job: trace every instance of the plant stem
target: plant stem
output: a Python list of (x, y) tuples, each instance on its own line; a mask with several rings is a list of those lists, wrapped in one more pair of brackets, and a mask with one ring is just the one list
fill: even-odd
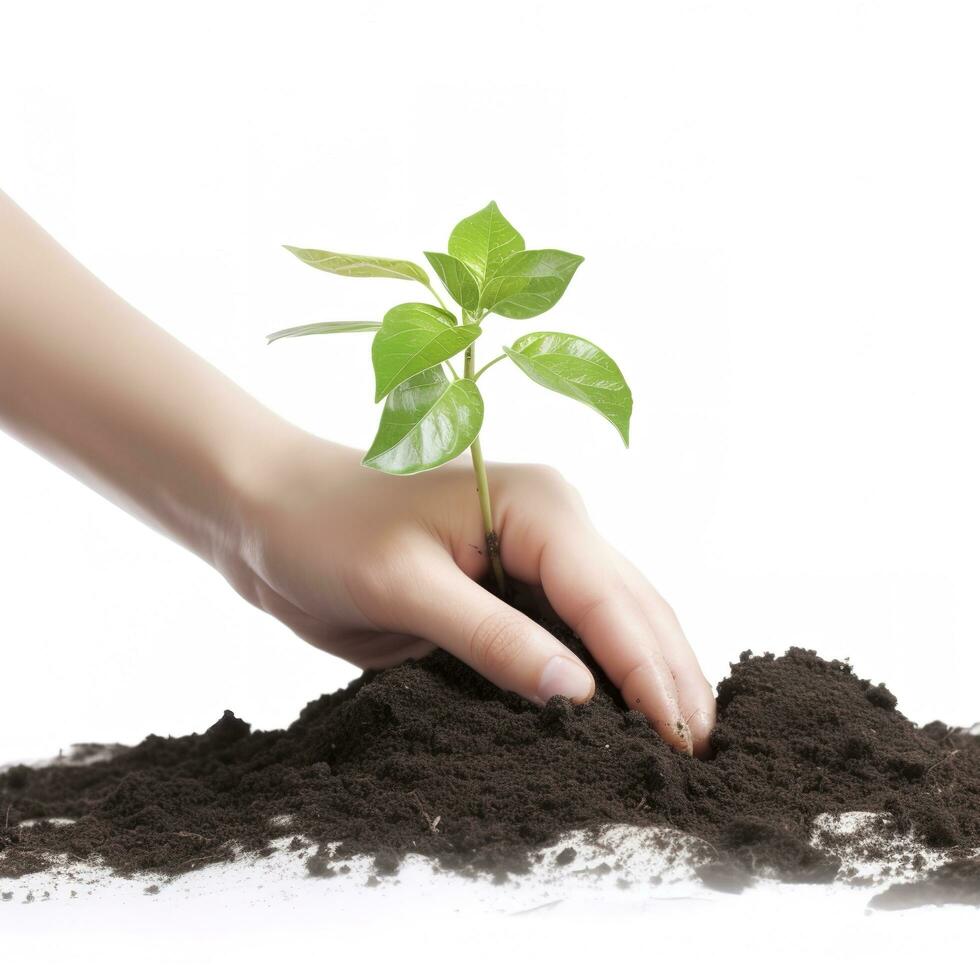
[[(499, 595), (504, 599), (507, 595), (507, 584), (499, 553), (499, 539), (494, 529), (491, 500), (485, 464), (479, 437), (477, 436), (470, 448), (474, 472), (476, 476), (478, 493), (485, 534), (487, 551)], [(475, 344), (471, 344), (464, 353), (464, 378), (475, 380), (474, 370)]]
[(438, 292), (429, 284), (424, 284), (426, 289), (431, 293), (438, 303), (441, 308), (447, 313), (451, 312)]
[(483, 365), (475, 374), (473, 378), (474, 381), (478, 380), (483, 374), (486, 371), (495, 364), (504, 359), (508, 356), (505, 354), (501, 354)]

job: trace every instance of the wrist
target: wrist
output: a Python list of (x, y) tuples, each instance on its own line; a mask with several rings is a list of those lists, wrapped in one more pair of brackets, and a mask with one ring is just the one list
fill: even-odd
[(301, 508), (311, 488), (319, 494), (328, 493), (331, 483), (342, 481), (345, 468), (359, 465), (359, 454), (354, 450), (321, 439), (270, 413), (266, 424), (250, 430), (244, 439), (226, 447), (221, 464), (224, 508), (204, 543), (207, 553), (202, 556), (222, 572), (230, 566), (252, 565), (258, 560), (271, 527), (278, 523), (280, 515)]

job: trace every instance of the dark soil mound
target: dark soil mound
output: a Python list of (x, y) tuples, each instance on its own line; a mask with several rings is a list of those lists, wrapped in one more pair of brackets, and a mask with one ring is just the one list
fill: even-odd
[[(428, 854), (453, 869), (523, 870), (537, 849), (570, 830), (598, 829), (611, 823), (670, 826), (701, 838), (714, 858), (700, 873), (717, 887), (740, 888), (747, 873), (770, 873), (792, 881), (827, 881), (837, 875), (841, 861), (811, 843), (814, 816), (855, 810), (881, 812), (892, 829), (914, 830), (920, 843), (964, 855), (980, 843), (980, 740), (937, 723), (919, 729), (898, 712), (891, 692), (854, 676), (850, 667), (795, 648), (782, 657), (744, 655), (718, 689), (719, 720), (710, 761), (691, 759), (667, 748), (639, 714), (627, 710), (614, 690), (602, 685), (592, 703), (577, 708), (556, 697), (543, 710), (497, 690), (445, 653), (360, 678), (346, 689), (312, 702), (286, 731), (258, 732), (229, 712), (202, 735), (148, 739), (112, 759), (83, 766), (17, 767), (0, 776), (0, 821), (9, 807), (6, 829), (0, 835), (0, 877), (38, 869), (52, 852), (103, 860), (122, 873), (147, 870), (173, 874), (233, 857), (233, 845), (260, 852), (276, 837), (296, 833), (319, 843), (343, 842), (334, 859), (358, 853), (374, 854), (378, 871), (394, 871), (405, 852)], [(326, 854), (310, 861), (311, 873), (332, 873)], [(78, 819), (66, 827), (43, 822), (55, 816)], [(293, 816), (288, 833), (276, 827), (275, 817)], [(17, 825), (27, 818), (43, 818), (30, 828)]]

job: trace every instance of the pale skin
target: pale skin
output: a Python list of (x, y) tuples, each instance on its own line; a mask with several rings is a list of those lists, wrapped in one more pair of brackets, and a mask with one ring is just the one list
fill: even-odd
[[(489, 573), (473, 472), (465, 460), (410, 478), (394, 477), (359, 466), (360, 453), (306, 433), (280, 418), (128, 304), (88, 272), (9, 199), (0, 192), (0, 426), (90, 486), (191, 550), (221, 573), (237, 592), (313, 645), (363, 668), (388, 666), (443, 647), (500, 686), (541, 705), (556, 694), (584, 703), (594, 694), (594, 678), (584, 664), (546, 630), (479, 584)], [(715, 716), (714, 695), (671, 608), (637, 569), (605, 542), (593, 527), (577, 492), (554, 470), (542, 466), (490, 465), (488, 471), (504, 568), (511, 578), (541, 588), (557, 614), (577, 633), (630, 706), (642, 712), (663, 738), (682, 751), (704, 754)]]

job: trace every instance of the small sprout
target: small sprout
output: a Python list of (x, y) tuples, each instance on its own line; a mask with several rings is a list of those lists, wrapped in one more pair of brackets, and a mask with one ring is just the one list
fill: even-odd
[[(500, 594), (507, 594), (479, 434), (484, 420), (484, 403), (477, 382), (495, 364), (508, 359), (536, 384), (588, 405), (609, 420), (628, 446), (632, 401), (631, 391), (616, 363), (594, 343), (569, 333), (537, 331), (522, 335), (477, 369), (475, 361), (476, 341), (485, 334), (484, 321), (492, 314), (509, 319), (526, 320), (548, 311), (560, 300), (583, 258), (557, 249), (526, 249), (524, 239), (493, 203), (459, 222), (451, 233), (446, 252), (423, 253), (460, 312), (452, 312), (422, 267), (411, 261), (286, 246), (287, 250), (314, 268), (347, 277), (396, 279), (416, 282), (428, 290), (437, 303), (409, 302), (393, 306), (381, 320), (323, 321), (280, 330), (268, 336), (268, 342), (290, 337), (357, 332), (373, 332), (372, 357), (375, 379), (375, 401), (385, 400), (377, 434), (362, 461), (364, 465), (395, 475), (410, 475), (435, 469), (470, 449), (485, 532), (486, 549)], [(457, 368), (452, 359), (461, 354), (463, 363)], [(429, 824), (434, 833), (439, 817)]]

